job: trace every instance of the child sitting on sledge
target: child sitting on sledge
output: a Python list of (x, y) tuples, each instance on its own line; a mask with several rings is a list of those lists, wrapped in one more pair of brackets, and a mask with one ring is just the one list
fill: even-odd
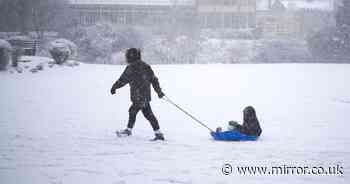
[[(238, 131), (242, 134), (259, 137), (261, 135), (262, 131), (258, 120), (256, 114), (255, 109), (251, 106), (249, 106), (245, 108), (243, 112), (243, 125), (238, 124), (236, 121), (229, 121), (228, 130), (229, 131), (233, 131), (237, 130)], [(219, 126), (216, 131), (219, 132), (223, 131), (222, 130), (221, 126), (220, 128)]]

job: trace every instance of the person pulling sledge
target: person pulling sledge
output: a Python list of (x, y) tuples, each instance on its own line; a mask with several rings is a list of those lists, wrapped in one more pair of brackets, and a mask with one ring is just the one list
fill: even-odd
[(126, 68), (120, 77), (113, 85), (110, 92), (113, 96), (116, 92), (116, 89), (119, 89), (129, 83), (130, 89), (130, 95), (132, 103), (131, 107), (129, 109), (129, 118), (126, 130), (116, 132), (117, 134), (122, 135), (128, 136), (132, 135), (132, 130), (135, 124), (136, 118), (137, 113), (141, 110), (144, 116), (150, 123), (153, 129), (155, 134), (155, 138), (151, 140), (165, 140), (163, 134), (161, 133), (159, 124), (157, 119), (153, 113), (151, 107), (150, 103), (151, 99), (151, 91), (150, 86), (152, 85), (154, 89), (157, 93), (159, 98), (163, 98), (165, 95), (160, 87), (158, 79), (154, 73), (150, 65), (147, 64), (141, 60), (141, 53), (139, 49), (131, 48), (127, 50), (125, 55), (127, 64), (128, 64)]

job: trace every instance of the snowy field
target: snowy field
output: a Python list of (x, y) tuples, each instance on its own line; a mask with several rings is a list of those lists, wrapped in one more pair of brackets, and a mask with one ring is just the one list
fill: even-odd
[[(257, 142), (217, 142), (212, 140), (207, 130), (199, 125), (165, 101), (158, 99), (153, 91), (152, 108), (168, 141), (162, 142), (150, 142), (154, 132), (140, 112), (132, 137), (126, 138), (117, 138), (113, 131), (125, 128), (130, 104), (128, 87), (119, 90), (115, 96), (110, 95), (110, 87), (123, 71), (124, 66), (93, 65), (82, 64), (78, 67), (55, 67), (33, 74), (27, 71), (21, 74), (0, 73), (0, 183), (9, 184), (61, 184), (94, 183), (109, 184), (144, 183), (150, 184), (173, 183), (185, 184), (196, 183), (220, 184), (275, 183), (339, 183), (348, 184), (350, 180), (350, 123), (349, 119), (350, 107), (350, 65), (304, 64), (210, 65), (171, 65), (153, 66), (165, 93), (173, 100), (214, 129), (218, 126), (226, 127), (227, 121), (232, 120), (242, 121), (242, 111), (245, 106), (254, 105), (264, 133)], [(255, 176), (238, 174), (235, 170), (228, 176), (222, 175), (221, 168), (226, 162), (234, 166), (278, 166), (282, 165), (301, 166), (327, 166), (342, 165), (344, 175), (311, 175)]]

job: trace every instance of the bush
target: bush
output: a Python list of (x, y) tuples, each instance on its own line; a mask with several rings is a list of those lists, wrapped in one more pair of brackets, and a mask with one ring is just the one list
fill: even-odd
[[(79, 45), (79, 59), (84, 62), (92, 63), (111, 64), (125, 64), (125, 58), (124, 53), (127, 48), (134, 47), (142, 49), (143, 59), (150, 64), (163, 64), (206, 63), (227, 63), (250, 62), (252, 55), (252, 40), (244, 40), (252, 37), (252, 30), (244, 31), (239, 31), (232, 33), (228, 31), (224, 37), (239, 37), (240, 41), (232, 40), (222, 41), (223, 45), (214, 43), (210, 37), (212, 32), (208, 33), (204, 31), (201, 35), (177, 34), (176, 35), (164, 33), (160, 34), (149, 28), (133, 26), (117, 26), (110, 23), (102, 22), (92, 26), (86, 27), (75, 27), (70, 31), (70, 35), (66, 35)], [(216, 39), (220, 41), (225, 39)]]
[(200, 51), (197, 56), (197, 63), (246, 63), (250, 62), (252, 55), (252, 49), (253, 41), (249, 40), (237, 40), (217, 39), (206, 39), (200, 43)]
[(313, 57), (320, 59), (330, 60), (335, 61), (340, 61), (345, 60), (350, 58), (350, 27), (343, 27), (342, 29), (332, 28), (328, 28), (321, 31), (316, 34), (308, 39), (308, 45), (309, 49), (311, 52)]
[(263, 63), (283, 63), (290, 62), (294, 63), (305, 62), (311, 62), (312, 60), (311, 54), (309, 52), (307, 46), (305, 42), (300, 40), (261, 40), (256, 44), (255, 55), (254, 59), (253, 60), (254, 62)]
[[(206, 63), (247, 63), (251, 62), (253, 46), (254, 41), (250, 40), (235, 40), (215, 39), (211, 39), (205, 38), (201, 40), (194, 39), (184, 35), (172, 38), (168, 38), (156, 37), (146, 42), (144, 47), (142, 50), (143, 58), (147, 63), (154, 64), (183, 64)], [(118, 52), (112, 56), (117, 60), (124, 60), (124, 52)]]
[(72, 42), (68, 40), (64, 39), (58, 39), (51, 42), (49, 47), (49, 51), (53, 59), (55, 60), (56, 64), (62, 64), (67, 61), (69, 57), (75, 57), (77, 54), (77, 46)]
[(152, 63), (163, 64), (180, 63), (195, 63), (196, 56), (199, 50), (199, 43), (194, 40), (186, 36), (180, 36), (173, 39), (169, 38), (170, 39), (161, 38), (150, 40), (143, 50), (144, 55), (144, 59)]
[(71, 31), (71, 35), (67, 35), (70, 37), (79, 45), (79, 52), (82, 55), (79, 55), (79, 59), (85, 62), (91, 63), (116, 64), (120, 64), (123, 62), (119, 60), (116, 61), (111, 58), (114, 53), (122, 52), (127, 48), (133, 47), (142, 48), (144, 40), (147, 38), (147, 31), (138, 27), (117, 26), (110, 23), (102, 22), (92, 26), (86, 27), (79, 27), (75, 28)]
[(3, 40), (0, 39), (0, 70), (6, 70), (8, 65), (10, 62), (10, 55), (12, 48), (11, 46), (7, 41)]

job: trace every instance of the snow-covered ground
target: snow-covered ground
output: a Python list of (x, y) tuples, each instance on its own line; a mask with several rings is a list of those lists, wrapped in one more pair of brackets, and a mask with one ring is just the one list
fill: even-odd
[[(128, 118), (129, 96), (128, 86), (120, 90), (112, 97), (109, 91), (112, 84), (119, 76), (125, 66), (91, 65), (83, 64), (78, 67), (55, 66), (33, 74), (27, 71), (20, 74), (0, 73), (0, 183), (13, 184), (31, 183), (42, 184), (52, 183), (59, 184), (92, 183), (113, 184), (136, 183), (216, 183), (220, 184), (243, 183), (318, 183), (349, 183), (350, 145), (349, 123), (350, 103), (350, 65), (306, 64), (216, 65), (161, 65), (153, 67), (159, 78), (165, 93), (173, 100), (213, 128), (220, 126), (226, 127), (226, 122), (230, 120), (242, 120), (242, 109), (249, 104), (256, 108), (263, 130), (261, 138), (255, 142), (217, 142), (212, 140), (207, 130), (199, 126), (192, 120), (166, 102), (158, 99), (154, 92), (152, 106), (168, 141), (162, 142), (150, 142), (153, 133), (149, 124), (140, 113), (132, 137), (124, 138), (116, 138), (114, 131), (125, 127)], [(226, 162), (234, 166), (278, 166), (282, 165), (299, 166), (332, 166), (338, 164), (343, 167), (344, 175), (326, 176), (303, 176), (299, 175), (269, 176), (241, 176), (235, 170), (228, 176), (222, 175), (221, 168)]]

